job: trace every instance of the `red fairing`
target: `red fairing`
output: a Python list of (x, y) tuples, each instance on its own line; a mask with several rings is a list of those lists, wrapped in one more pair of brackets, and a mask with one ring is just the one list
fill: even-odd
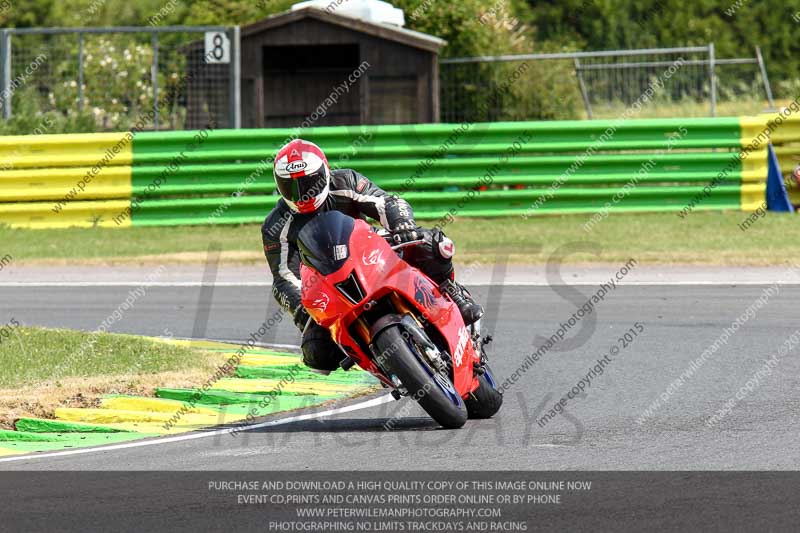
[[(437, 328), (448, 343), (447, 351), (454, 356), (454, 387), (464, 398), (478, 387), (473, 365), (479, 363), (480, 358), (473, 345), (472, 338), (455, 304), (440, 293), (436, 285), (420, 271), (402, 260), (392, 249), (389, 244), (364, 221), (356, 220), (349, 244), (350, 256), (339, 270), (328, 276), (323, 276), (305, 265), (301, 265), (302, 291), (302, 302), (315, 321), (331, 330), (334, 340), (341, 345), (350, 348), (349, 353), (359, 366), (371, 372), (388, 385), (393, 384), (372, 362), (372, 355), (364, 353), (357, 341), (351, 337), (348, 327), (364, 312), (364, 305), (371, 301), (376, 301), (392, 292), (396, 293), (412, 308), (416, 308), (421, 316)], [(355, 305), (334, 286), (350, 277), (351, 271), (355, 273), (366, 294), (364, 298)]]

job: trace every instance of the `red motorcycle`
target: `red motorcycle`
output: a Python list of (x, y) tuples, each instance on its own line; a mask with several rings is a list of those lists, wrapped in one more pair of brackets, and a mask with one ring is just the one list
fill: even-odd
[(314, 320), (331, 331), (333, 339), (343, 351), (342, 369), (348, 370), (356, 364), (375, 375), (385, 387), (391, 388), (394, 398), (411, 397), (437, 422), (447, 428), (459, 428), (470, 418), (489, 418), (500, 410), (502, 398), (487, 362), (485, 347), (492, 338), (482, 338), (479, 323), (466, 327), (456, 305), (425, 275), (402, 259), (403, 250), (422, 241), (415, 241), (393, 246), (387, 242), (387, 236), (363, 221), (354, 219), (338, 211), (330, 211), (318, 215), (305, 224), (298, 237), (301, 260), (302, 302)]

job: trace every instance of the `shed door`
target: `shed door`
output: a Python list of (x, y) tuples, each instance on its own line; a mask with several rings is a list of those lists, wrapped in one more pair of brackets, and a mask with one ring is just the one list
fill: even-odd
[(359, 44), (342, 45), (265, 46), (263, 50), (264, 67), (264, 127), (298, 127), (305, 121), (311, 126), (360, 124), (360, 82), (357, 78), (352, 84), (347, 81), (360, 64)]

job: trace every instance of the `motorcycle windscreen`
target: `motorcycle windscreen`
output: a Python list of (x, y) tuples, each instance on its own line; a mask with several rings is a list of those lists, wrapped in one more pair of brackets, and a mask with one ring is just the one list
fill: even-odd
[(329, 211), (320, 213), (307, 222), (301, 230), (298, 236), (298, 245), (302, 262), (307, 266), (315, 270), (325, 277), (339, 271), (350, 256), (349, 244), (354, 225), (354, 219), (338, 211)]

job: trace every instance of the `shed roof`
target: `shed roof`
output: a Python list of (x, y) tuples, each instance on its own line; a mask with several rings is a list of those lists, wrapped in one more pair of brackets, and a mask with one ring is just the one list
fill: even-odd
[(242, 38), (304, 19), (311, 18), (384, 39), (401, 43), (413, 47), (436, 53), (445, 45), (446, 41), (434, 36), (388, 24), (377, 23), (327, 12), (321, 9), (309, 6), (301, 9), (276, 14), (242, 28), (241, 33)]

